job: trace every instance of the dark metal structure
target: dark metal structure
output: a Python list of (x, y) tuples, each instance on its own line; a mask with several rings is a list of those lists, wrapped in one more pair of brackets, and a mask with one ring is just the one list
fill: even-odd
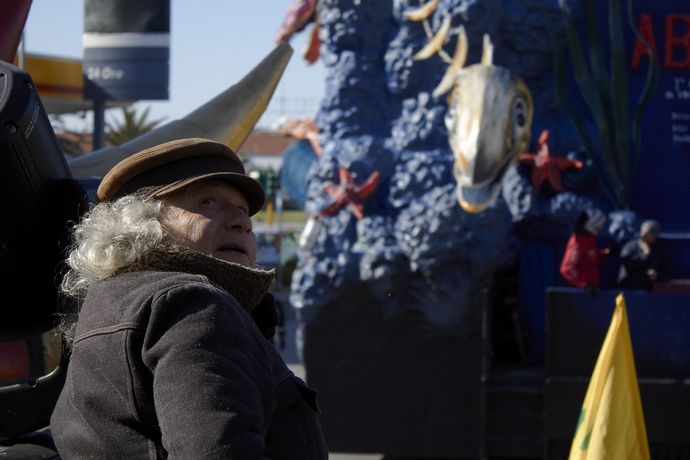
[[(381, 452), (400, 458), (566, 459), (589, 380), (612, 315), (618, 291), (604, 291), (595, 299), (579, 289), (553, 288), (547, 291), (547, 347), (545, 364), (497, 364), (494, 358), (490, 307), (485, 310), (481, 336), (462, 339), (425, 335), (413, 317), (382, 320), (372, 306), (362, 303), (358, 310), (345, 310), (336, 306), (324, 309), (306, 329), (304, 356), (308, 381), (319, 390), (324, 430), (332, 450), (346, 452)], [(631, 292), (625, 293), (641, 394), (652, 459), (690, 459), (690, 344), (690, 293)]]
[[(77, 220), (86, 206), (86, 195), (79, 183), (72, 178), (69, 169), (59, 148), (52, 128), (30, 76), (12, 65), (0, 61), (0, 169), (2, 176), (0, 183), (0, 213), (3, 217), (3, 224), (0, 228), (0, 275), (3, 298), (0, 304), (0, 342), (13, 342), (39, 335), (53, 328), (57, 319), (56, 312), (59, 306), (58, 294), (55, 283), (59, 276), (68, 238), (68, 223)], [(48, 375), (39, 378), (0, 387), (0, 445), (11, 444), (18, 447), (11, 450), (0, 450), (7, 458), (50, 458), (52, 441), (48, 435), (35, 433), (48, 425), (51, 413), (64, 383), (67, 356), (63, 355), (62, 363)]]

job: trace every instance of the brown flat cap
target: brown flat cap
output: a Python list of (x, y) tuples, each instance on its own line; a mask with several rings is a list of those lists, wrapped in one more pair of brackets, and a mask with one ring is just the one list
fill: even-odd
[(236, 154), (224, 144), (201, 138), (191, 138), (170, 141), (141, 151), (119, 162), (104, 176), (97, 191), (97, 201), (110, 201), (145, 188), (153, 188), (148, 196), (158, 198), (200, 180), (215, 178), (228, 182), (242, 192), (248, 202), (250, 216), (262, 209), (265, 199), (265, 194), (259, 182), (246, 175), (243, 164)]

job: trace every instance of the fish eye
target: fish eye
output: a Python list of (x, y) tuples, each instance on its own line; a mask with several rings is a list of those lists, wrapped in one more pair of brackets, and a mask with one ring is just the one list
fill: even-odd
[(518, 100), (515, 105), (513, 115), (514, 121), (517, 126), (521, 128), (524, 127), (527, 121), (525, 106), (524, 102), (522, 100)]

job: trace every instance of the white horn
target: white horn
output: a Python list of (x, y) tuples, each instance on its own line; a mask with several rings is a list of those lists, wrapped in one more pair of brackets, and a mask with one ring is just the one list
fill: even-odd
[(451, 20), (450, 15), (446, 15), (439, 30), (419, 52), (414, 55), (413, 60), (421, 60), (426, 59), (438, 52), (441, 48), (449, 32), (451, 24)]
[(265, 110), (286, 68), (293, 51), (287, 42), (278, 46), (238, 82), (181, 119), (175, 120), (127, 142), (119, 146), (107, 147), (68, 161), (73, 176), (103, 176), (118, 162), (145, 148), (167, 141), (187, 137), (202, 137), (224, 143), (234, 151), (238, 150), (250, 133)]
[(449, 66), (443, 78), (433, 92), (433, 96), (437, 97), (447, 92), (453, 85), (457, 74), (464, 65), (467, 57), (468, 47), (467, 38), (464, 27), (461, 25), (459, 29), (455, 53)]
[(482, 53), (481, 64), (489, 66), (493, 64), (493, 51), (494, 47), (488, 34), (484, 34), (483, 39), (483, 48)]
[(407, 20), (416, 21), (421, 21), (428, 18), (438, 6), (440, 0), (430, 0), (429, 2), (421, 6), (420, 8), (406, 12), (405, 11), (404, 16)]

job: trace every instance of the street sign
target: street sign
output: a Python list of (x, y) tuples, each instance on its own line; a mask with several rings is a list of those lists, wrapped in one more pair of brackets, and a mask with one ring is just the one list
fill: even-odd
[(167, 100), (169, 95), (170, 0), (86, 0), (83, 38), (84, 54), (83, 66), (84, 74), (84, 93), (86, 99), (107, 100)]

